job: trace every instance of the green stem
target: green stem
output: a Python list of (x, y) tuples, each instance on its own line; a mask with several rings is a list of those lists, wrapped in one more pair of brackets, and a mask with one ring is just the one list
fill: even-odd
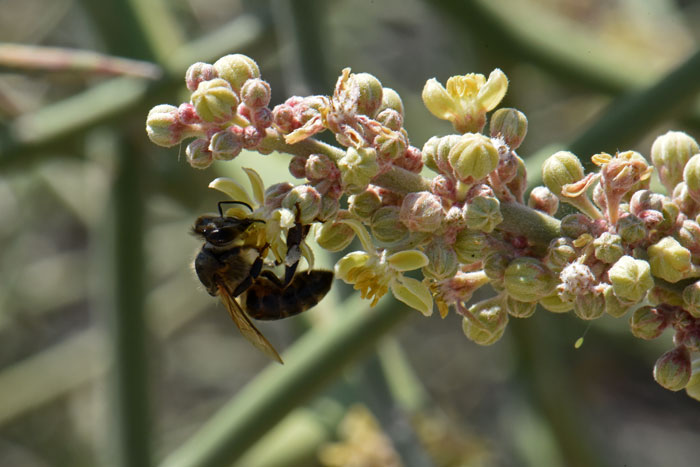
[(367, 310), (358, 298), (352, 298), (345, 308), (350, 312), (329, 327), (317, 327), (306, 334), (286, 353), (284, 366), (271, 365), (247, 386), (216, 414), (191, 438), (170, 454), (162, 463), (162, 467), (221, 467), (230, 465), (283, 417), (293, 409), (308, 400), (327, 384), (335, 379), (347, 365), (356, 360), (390, 330), (412, 313), (408, 309), (392, 300), (386, 299), (375, 309)]

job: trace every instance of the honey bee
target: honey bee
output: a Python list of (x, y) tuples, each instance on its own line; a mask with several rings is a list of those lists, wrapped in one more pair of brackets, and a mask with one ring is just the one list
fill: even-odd
[[(301, 254), (300, 245), (310, 228), (300, 223), (298, 206), (296, 224), (288, 230), (284, 280), (278, 278), (273, 271), (265, 268), (264, 259), (270, 246), (246, 242), (248, 230), (254, 223), (265, 223), (258, 219), (224, 216), (221, 204), (240, 204), (253, 211), (248, 204), (240, 201), (223, 201), (218, 203), (219, 215), (202, 215), (194, 222), (193, 233), (205, 241), (193, 264), (198, 277), (211, 296), (219, 296), (242, 335), (266, 355), (280, 363), (284, 363), (276, 350), (255, 326), (250, 318), (258, 320), (277, 320), (298, 314), (316, 305), (330, 289), (334, 272), (325, 270), (312, 270), (296, 272)], [(237, 302), (239, 296), (243, 306)]]

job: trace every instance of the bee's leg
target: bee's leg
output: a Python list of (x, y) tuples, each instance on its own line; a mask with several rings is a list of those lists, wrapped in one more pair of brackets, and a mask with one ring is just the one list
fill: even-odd
[(273, 272), (269, 270), (266, 270), (261, 272), (261, 276), (266, 278), (276, 286), (281, 289), (286, 288), (287, 284), (281, 281)]
[(300, 208), (298, 202), (296, 205), (296, 218), (294, 227), (289, 229), (287, 235), (287, 252), (285, 260), (285, 274), (284, 285), (285, 287), (290, 284), (296, 272), (301, 255), (301, 243), (308, 233), (310, 226), (302, 224), (300, 220)]

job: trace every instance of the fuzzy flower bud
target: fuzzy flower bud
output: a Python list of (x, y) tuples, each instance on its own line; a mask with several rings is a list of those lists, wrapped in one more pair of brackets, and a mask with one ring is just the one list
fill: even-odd
[(349, 211), (361, 219), (371, 219), (372, 215), (382, 206), (381, 200), (375, 190), (368, 189), (358, 194), (350, 196), (348, 200), (349, 207)]
[(464, 182), (468, 182), (483, 179), (498, 166), (499, 158), (498, 151), (489, 138), (481, 134), (467, 133), (462, 136), (451, 149), (448, 156), (450, 164), (457, 178)]
[(547, 249), (547, 253), (544, 259), (545, 264), (553, 271), (557, 272), (561, 270), (576, 257), (577, 253), (572, 240), (567, 237), (557, 237), (551, 241)]
[(407, 139), (397, 132), (386, 131), (379, 134), (374, 139), (373, 144), (377, 151), (379, 157), (383, 160), (393, 160), (403, 155), (406, 151), (408, 146)]
[(607, 232), (603, 232), (600, 236), (595, 239), (593, 243), (595, 250), (595, 257), (602, 262), (610, 264), (614, 263), (624, 255), (624, 250), (622, 242), (622, 238), (618, 235)]
[(698, 281), (685, 287), (682, 294), (684, 309), (688, 311), (689, 314), (695, 318), (700, 318), (700, 281)]
[(429, 232), (433, 232), (439, 228), (444, 218), (444, 210), (440, 198), (429, 192), (425, 191), (423, 192), (409, 193), (405, 197), (401, 206), (400, 215), (401, 221), (412, 231)]
[(652, 274), (665, 280), (674, 283), (686, 277), (692, 267), (690, 251), (682, 246), (674, 237), (665, 237), (647, 249)]
[(283, 200), (281, 206), (295, 213), (297, 208), (299, 209), (300, 222), (303, 224), (309, 224), (313, 222), (320, 212), (321, 206), (321, 197), (317, 190), (313, 187), (308, 185), (301, 185), (295, 187), (289, 191)]
[(557, 196), (546, 187), (542, 186), (536, 186), (530, 193), (528, 202), (528, 206), (532, 208), (553, 216), (557, 212), (559, 204), (559, 200)]
[(508, 313), (501, 304), (491, 301), (486, 301), (471, 306), (468, 311), (469, 315), (464, 318), (462, 323), (463, 331), (466, 337), (477, 344), (482, 345), (491, 345), (498, 341), (502, 336), (508, 321)]
[(505, 307), (509, 315), (518, 318), (527, 318), (533, 315), (535, 311), (537, 306), (537, 302), (523, 302), (516, 300), (511, 296), (507, 296), (504, 302)]
[(372, 217), (371, 230), (374, 237), (380, 242), (386, 245), (398, 243), (408, 237), (409, 231), (405, 224), (400, 220), (400, 208), (396, 206), (386, 206), (377, 210)]
[(209, 122), (216, 122), (225, 121), (231, 119), (235, 113), (239, 102), (238, 96), (235, 94), (230, 85), (226, 80), (219, 78), (212, 79), (214, 80), (200, 82), (197, 90), (192, 93), (191, 101), (202, 120)]
[(192, 92), (194, 92), (202, 81), (208, 81), (218, 77), (215, 68), (211, 64), (200, 62), (196, 62), (187, 69), (185, 76), (186, 87)]
[(398, 113), (402, 120), (403, 119), (404, 113), (404, 106), (402, 100), (400, 96), (394, 89), (385, 87), (382, 91), (382, 102), (379, 111), (380, 113), (386, 110), (392, 110)]
[(246, 80), (241, 89), (241, 99), (244, 104), (251, 109), (256, 109), (264, 107), (267, 107), (271, 99), (271, 89), (269, 84), (264, 80), (256, 78)]
[(576, 316), (583, 320), (592, 320), (600, 318), (605, 312), (605, 299), (603, 294), (592, 292), (591, 292), (577, 296), (574, 301), (574, 312)]
[(681, 245), (689, 250), (692, 254), (697, 256), (700, 255), (700, 224), (693, 220), (685, 220), (678, 232), (678, 238)]
[(454, 276), (458, 270), (459, 264), (455, 251), (441, 240), (435, 239), (424, 248), (424, 252), (430, 262), (421, 269), (426, 276), (437, 280), (441, 280)]
[(517, 149), (521, 144), (527, 134), (528, 124), (527, 117), (521, 112), (516, 109), (510, 108), (500, 108), (491, 117), (489, 130), (492, 137), (502, 137), (511, 150)]
[(342, 182), (347, 191), (351, 193), (358, 193), (364, 190), (379, 170), (375, 149), (364, 148), (356, 149), (350, 146), (344, 155), (338, 162), (338, 168), (340, 171)]
[(185, 151), (188, 163), (194, 168), (203, 169), (209, 167), (213, 161), (213, 153), (208, 149), (209, 143), (207, 140), (201, 139), (197, 139), (188, 144)]
[(561, 230), (564, 235), (570, 238), (575, 239), (584, 234), (592, 233), (594, 229), (593, 223), (589, 217), (579, 213), (574, 214), (570, 214), (561, 219)]
[(530, 257), (520, 257), (511, 262), (505, 271), (504, 280), (505, 288), (508, 294), (517, 300), (527, 302), (535, 302), (551, 293), (554, 289), (556, 285), (556, 277), (540, 260)]
[(573, 262), (564, 267), (559, 276), (561, 282), (558, 286), (557, 289), (561, 298), (566, 301), (574, 301), (577, 297), (587, 295), (591, 293), (595, 284), (596, 279), (589, 266), (578, 262)]
[(613, 287), (608, 285), (604, 289), (603, 295), (605, 307), (604, 306), (605, 312), (615, 318), (620, 318), (631, 309), (633, 304), (619, 299), (614, 293)]
[(578, 158), (572, 153), (568, 151), (559, 151), (548, 158), (544, 163), (542, 169), (542, 175), (543, 181), (547, 188), (557, 196), (561, 198), (563, 187), (568, 184), (572, 184), (581, 180), (584, 176), (584, 170), (582, 165)]
[(244, 135), (239, 127), (232, 126), (216, 133), (211, 137), (209, 148), (213, 155), (214, 159), (227, 161), (233, 159), (240, 154), (243, 148), (244, 139)]
[(620, 217), (616, 226), (617, 232), (624, 242), (630, 244), (634, 244), (640, 242), (646, 238), (648, 233), (643, 221), (638, 217), (633, 214), (627, 213)]
[(688, 193), (693, 200), (700, 203), (700, 154), (696, 154), (688, 161), (684, 169), (683, 178), (688, 188)]
[(350, 86), (355, 86), (359, 95), (357, 98), (358, 113), (366, 115), (373, 118), (382, 104), (383, 89), (380, 81), (374, 76), (368, 73), (356, 73), (350, 75), (349, 80)]
[(331, 159), (327, 156), (323, 154), (311, 154), (305, 161), (305, 175), (311, 180), (321, 180), (326, 179), (337, 173), (337, 168)]
[(650, 266), (646, 261), (635, 259), (631, 256), (625, 255), (620, 258), (608, 271), (608, 276), (612, 284), (615, 295), (621, 299), (636, 302), (641, 301), (647, 293), (654, 285)]
[(236, 94), (239, 94), (243, 85), (248, 79), (260, 77), (260, 71), (255, 61), (245, 55), (239, 54), (231, 54), (223, 57), (216, 61), (213, 65), (219, 77), (227, 81)]
[(399, 131), (403, 126), (403, 118), (402, 114), (397, 111), (393, 109), (388, 108), (380, 111), (377, 115), (375, 119), (383, 126), (388, 129), (394, 131)]
[(503, 218), (500, 209), (500, 203), (497, 198), (489, 196), (476, 196), (465, 206), (464, 213), (464, 219), (468, 228), (475, 230), (479, 230), (488, 233), (492, 232), (496, 226), (502, 222)]
[(665, 134), (656, 138), (651, 148), (651, 159), (658, 172), (659, 178), (669, 194), (673, 192), (675, 186), (683, 180), (683, 170), (686, 164), (693, 155), (700, 153), (700, 147), (694, 139), (683, 132), (670, 131)]
[(540, 299), (538, 303), (540, 304), (547, 310), (554, 313), (565, 313), (572, 310), (574, 306), (573, 301), (563, 300), (558, 293), (554, 293)]
[(194, 132), (188, 131), (188, 127), (182, 124), (179, 119), (179, 112), (177, 107), (170, 105), (157, 105), (149, 111), (146, 122), (146, 129), (149, 139), (155, 144), (164, 147), (171, 147), (180, 143), (184, 139), (189, 136), (195, 136)]
[(478, 261), (484, 258), (488, 252), (488, 238), (483, 232), (465, 229), (457, 233), (454, 245), (453, 246), (458, 258), (461, 263), (468, 264)]
[[(350, 245), (355, 236), (355, 233), (351, 227), (344, 223), (331, 221), (327, 221), (320, 225), (316, 231), (315, 238), (316, 242), (323, 248), (329, 251), (334, 252), (342, 251)], [(347, 217), (346, 213), (341, 216), (342, 212), (337, 216), (341, 219)]]
[(647, 340), (652, 340), (660, 336), (668, 324), (668, 320), (664, 314), (655, 308), (646, 306), (636, 309), (630, 319), (630, 330), (635, 337)]
[(283, 182), (269, 186), (265, 191), (264, 196), (264, 202), (266, 212), (271, 212), (281, 207), (283, 200), (292, 189), (293, 185), (287, 182)]
[(667, 352), (656, 361), (653, 372), (654, 378), (660, 385), (666, 389), (673, 391), (684, 389), (690, 380), (691, 374), (691, 358), (690, 353), (685, 346), (680, 346)]

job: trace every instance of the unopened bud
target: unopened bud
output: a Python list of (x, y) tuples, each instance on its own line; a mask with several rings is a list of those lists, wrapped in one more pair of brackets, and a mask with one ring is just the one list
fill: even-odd
[(508, 294), (517, 300), (527, 302), (535, 302), (551, 293), (554, 289), (556, 285), (556, 277), (540, 260), (530, 257), (520, 257), (511, 262), (505, 271), (504, 280), (505, 287)]
[(293, 185), (287, 182), (270, 185), (265, 191), (264, 197), (265, 201), (265, 208), (267, 212), (271, 212), (281, 207), (282, 201), (293, 187)]
[(626, 213), (620, 217), (616, 225), (617, 232), (624, 242), (628, 244), (634, 244), (640, 242), (646, 238), (648, 233), (643, 221), (638, 217), (630, 213)]
[(559, 204), (559, 200), (557, 196), (545, 186), (536, 186), (530, 193), (528, 202), (528, 206), (532, 208), (550, 215), (554, 215), (558, 209)]
[(572, 310), (575, 304), (572, 301), (564, 300), (560, 297), (558, 293), (554, 293), (540, 299), (538, 303), (539, 303), (547, 310), (554, 313), (565, 313)]
[(556, 196), (561, 197), (563, 185), (572, 184), (581, 180), (584, 176), (584, 170), (582, 165), (577, 156), (568, 151), (559, 151), (548, 158), (544, 163), (542, 169), (542, 177), (545, 184)]
[(319, 246), (329, 251), (334, 252), (342, 251), (350, 245), (355, 236), (353, 229), (344, 223), (331, 221), (327, 221), (320, 225), (316, 230), (315, 239)]
[(547, 253), (544, 259), (545, 264), (553, 271), (557, 272), (562, 270), (567, 264), (574, 260), (577, 254), (576, 250), (571, 239), (567, 237), (557, 237), (551, 241), (547, 249)]
[(683, 178), (688, 188), (688, 193), (693, 200), (700, 203), (700, 154), (693, 155), (684, 167)]
[(647, 248), (647, 252), (652, 274), (665, 280), (674, 283), (685, 278), (692, 267), (690, 251), (682, 246), (674, 237), (665, 237), (653, 245)]
[(464, 334), (470, 340), (480, 345), (490, 345), (498, 341), (502, 336), (508, 321), (508, 314), (504, 308), (499, 304), (489, 301), (478, 303), (469, 308), (470, 318), (464, 317), (462, 325)]
[(400, 242), (408, 237), (409, 231), (405, 224), (400, 220), (400, 208), (396, 206), (385, 206), (378, 209), (372, 217), (371, 230), (374, 237), (380, 242), (386, 245), (396, 244)]
[(679, 346), (667, 352), (656, 361), (653, 372), (654, 378), (660, 385), (666, 389), (673, 391), (678, 391), (686, 387), (691, 378), (692, 369), (690, 353), (685, 346)]
[(404, 113), (404, 108), (402, 100), (399, 94), (393, 89), (384, 87), (382, 91), (382, 102), (379, 111), (380, 113), (386, 110), (392, 110), (398, 113), (402, 120), (403, 119)]
[(670, 131), (665, 134), (656, 138), (651, 148), (651, 158), (660, 179), (669, 194), (673, 192), (674, 188), (683, 178), (683, 171), (686, 164), (693, 155), (700, 153), (700, 148), (695, 140), (684, 132)]
[(491, 117), (489, 130), (492, 137), (502, 137), (511, 150), (517, 149), (521, 144), (527, 133), (528, 124), (527, 117), (521, 112), (516, 109), (510, 108), (500, 108)]
[(208, 149), (209, 145), (209, 141), (202, 139), (197, 139), (188, 144), (185, 151), (188, 163), (194, 168), (203, 169), (209, 167), (213, 161), (213, 153)]
[(405, 153), (408, 146), (407, 141), (399, 132), (383, 132), (375, 137), (373, 144), (377, 151), (379, 157), (383, 160), (392, 160), (401, 156)]
[(630, 330), (635, 337), (647, 340), (652, 340), (660, 336), (668, 324), (668, 319), (664, 314), (655, 308), (649, 306), (645, 306), (635, 310), (630, 319)]
[(620, 299), (614, 294), (613, 286), (607, 286), (604, 290), (603, 294), (604, 298), (605, 308), (605, 312), (615, 318), (619, 318), (626, 314), (632, 307), (634, 303), (627, 302)]
[(488, 251), (488, 238), (483, 232), (468, 229), (464, 229), (457, 233), (454, 245), (453, 246), (458, 258), (461, 263), (468, 264), (484, 259)]
[(695, 318), (700, 318), (700, 281), (698, 281), (685, 287), (682, 294), (684, 309), (688, 311), (689, 314)]
[(191, 101), (202, 120), (209, 122), (214, 122), (225, 121), (231, 119), (235, 113), (239, 102), (238, 98), (227, 81), (221, 78), (217, 78), (209, 81), (202, 81), (199, 85), (196, 91), (192, 92)]
[(376, 119), (381, 125), (390, 130), (394, 131), (398, 131), (402, 128), (403, 124), (403, 118), (400, 113), (393, 109), (385, 109), (380, 111), (376, 117)]
[(321, 208), (317, 218), (319, 221), (324, 222), (333, 219), (335, 219), (340, 209), (340, 205), (339, 200), (331, 196), (322, 196)]
[(306, 167), (307, 158), (303, 156), (293, 156), (290, 160), (288, 169), (290, 173), (293, 177), (298, 179), (302, 179), (306, 178), (306, 172), (305, 165)]
[(233, 159), (240, 154), (243, 148), (244, 136), (239, 127), (232, 126), (225, 129), (214, 134), (211, 138), (209, 149), (212, 153), (214, 159), (228, 161)]
[(149, 111), (146, 122), (146, 128), (149, 139), (155, 144), (164, 147), (171, 147), (180, 143), (182, 140), (191, 135), (187, 131), (187, 127), (180, 122), (178, 108), (171, 105), (157, 105)]
[(515, 157), (517, 164), (515, 175), (506, 185), (517, 201), (524, 204), (524, 199), (523, 201), (524, 194), (528, 186), (527, 175), (527, 169), (523, 159), (516, 155)]
[(600, 236), (595, 239), (593, 243), (595, 249), (594, 252), (596, 258), (602, 262), (610, 264), (614, 263), (624, 255), (624, 248), (622, 242), (622, 238), (618, 235), (607, 232), (603, 232)]
[(231, 54), (223, 57), (216, 61), (213, 65), (219, 77), (227, 81), (236, 94), (239, 94), (243, 85), (248, 79), (260, 77), (260, 71), (257, 64), (253, 59), (241, 54)]
[(527, 318), (533, 315), (535, 311), (537, 306), (537, 302), (523, 302), (516, 300), (512, 296), (507, 296), (504, 302), (505, 307), (508, 313), (512, 316), (516, 318)]
[(421, 269), (425, 275), (433, 279), (440, 280), (454, 276), (458, 269), (459, 263), (455, 251), (441, 240), (435, 239), (424, 248), (424, 252), (430, 262)]
[(592, 220), (588, 216), (578, 213), (566, 215), (561, 221), (561, 230), (564, 235), (575, 240), (583, 234), (591, 234), (594, 230), (594, 225)]
[(626, 255), (620, 258), (608, 271), (608, 276), (612, 284), (615, 295), (624, 300), (635, 302), (641, 301), (654, 284), (649, 263), (643, 260), (636, 259), (630, 256)]
[(338, 168), (340, 172), (343, 185), (349, 193), (358, 193), (365, 190), (370, 181), (379, 172), (379, 168), (375, 149), (365, 148), (356, 149), (350, 146), (344, 155), (338, 162)]
[(498, 152), (490, 138), (480, 134), (470, 133), (465, 133), (451, 149), (448, 156), (450, 164), (457, 178), (464, 182), (470, 182), (483, 179), (498, 166), (499, 158)]
[[(456, 188), (454, 180), (441, 174), (437, 174), (431, 181), (430, 186), (430, 191), (437, 196), (445, 200), (456, 200)], [(460, 217), (462, 217), (462, 212), (460, 209)]]
[(464, 213), (464, 218), (468, 228), (475, 230), (479, 230), (488, 233), (492, 232), (496, 226), (502, 222), (503, 218), (500, 209), (500, 203), (497, 198), (488, 196), (476, 196), (465, 206)]
[(361, 219), (370, 219), (373, 215), (382, 205), (381, 200), (375, 190), (368, 189), (358, 194), (350, 196), (348, 201), (349, 207), (349, 211)]
[(244, 104), (251, 109), (255, 109), (267, 107), (270, 102), (271, 96), (271, 89), (269, 84), (264, 80), (256, 78), (246, 80), (241, 89), (241, 99)]
[(695, 213), (700, 212), (700, 204), (698, 203), (690, 196), (686, 182), (680, 182), (675, 187), (672, 193), (672, 198), (673, 202), (680, 210), (682, 212), (687, 215), (692, 215)]
[(218, 77), (215, 68), (211, 64), (200, 62), (196, 62), (187, 69), (185, 76), (186, 87), (192, 92), (194, 92), (202, 81), (208, 81)]
[(380, 81), (374, 76), (368, 73), (355, 73), (350, 75), (349, 81), (351, 86), (356, 86), (358, 90), (359, 94), (357, 102), (358, 107), (357, 109), (358, 113), (366, 115), (373, 118), (382, 104), (383, 89)]
[(452, 170), (449, 161), (449, 154), (452, 148), (460, 139), (461, 135), (449, 135), (442, 137), (431, 137), (425, 144), (422, 150), (422, 159), (424, 164), (433, 171), (447, 175), (451, 175)]
[(400, 213), (400, 219), (410, 231), (429, 232), (433, 232), (439, 228), (444, 218), (444, 211), (440, 198), (427, 191), (407, 194), (402, 203)]
[(600, 318), (605, 313), (605, 300), (603, 294), (592, 292), (591, 292), (577, 296), (574, 301), (574, 312), (576, 316), (583, 320), (592, 320)]
[(308, 185), (301, 185), (295, 187), (287, 193), (282, 202), (282, 207), (290, 210), (299, 216), (301, 224), (310, 224), (315, 220), (319, 213), (321, 208), (321, 197), (317, 190), (313, 187)]
[(324, 154), (311, 154), (305, 161), (305, 172), (307, 177), (311, 180), (321, 180), (326, 179), (337, 173), (337, 168), (332, 160)]

